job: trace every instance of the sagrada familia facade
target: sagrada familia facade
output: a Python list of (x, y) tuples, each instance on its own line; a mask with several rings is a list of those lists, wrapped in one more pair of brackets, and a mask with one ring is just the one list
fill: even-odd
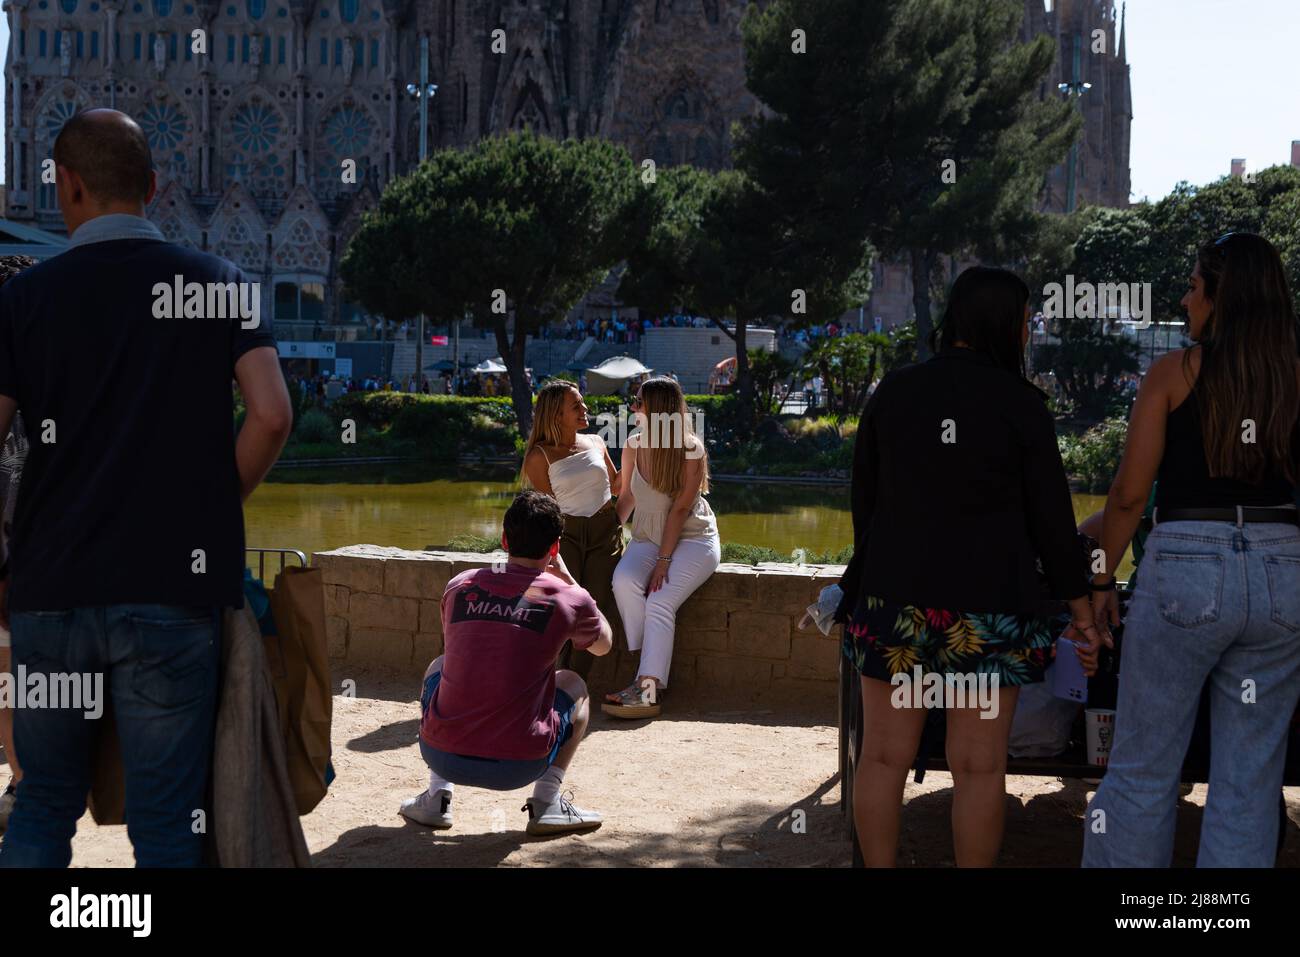
[[(438, 85), (429, 105), (428, 148), (469, 145), (484, 136), (525, 127), (556, 137), (603, 136), (625, 145), (634, 157), (720, 169), (729, 163), (731, 122), (760, 108), (746, 89), (739, 26), (746, 0), (3, 0), (9, 23), (5, 171), (8, 219), (61, 231), (53, 184), (42, 181), (42, 166), (64, 121), (82, 107), (111, 106), (135, 116), (150, 139), (160, 186), (149, 214), (169, 238), (225, 256), (262, 281), (282, 335), (297, 324), (304, 337), (365, 328), (357, 309), (343, 297), (336, 267), (361, 217), (390, 180), (419, 162), (419, 91), (419, 37), (428, 37), (430, 81)], [(1060, 96), (1057, 83), (1092, 84), (1080, 101), (1087, 127), (1072, 169), (1055, 171), (1044, 188), (1043, 208), (1064, 209), (1069, 201), (1127, 205), (1130, 102), (1124, 44), (1114, 9), (1106, 0), (1025, 0), (1024, 36), (1052, 34), (1061, 44), (1056, 69), (1042, 96)], [(1091, 53), (1094, 29), (1108, 34), (1106, 54)]]

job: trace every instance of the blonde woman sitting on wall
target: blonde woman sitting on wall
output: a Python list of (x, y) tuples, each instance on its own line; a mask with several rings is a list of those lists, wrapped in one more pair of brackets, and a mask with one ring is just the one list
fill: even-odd
[[(524, 456), (523, 476), (533, 488), (556, 499), (563, 513), (564, 527), (559, 554), (576, 582), (590, 593), (618, 636), (621, 627), (612, 588), (613, 572), (623, 553), (622, 529), (611, 495), (618, 490), (619, 475), (601, 438), (581, 433), (589, 424), (588, 410), (578, 389), (572, 382), (556, 381), (545, 384), (538, 394), (530, 433)], [(565, 642), (557, 667), (570, 668), (586, 679), (593, 659), (587, 652), (574, 652), (572, 642)]]
[(708, 465), (703, 439), (694, 433), (680, 384), (667, 377), (653, 377), (642, 384), (632, 404), (638, 430), (629, 436), (622, 458), (623, 489), (616, 503), (620, 522), (632, 516), (632, 540), (613, 574), (613, 589), (630, 650), (642, 652), (637, 678), (628, 688), (607, 696), (601, 710), (615, 717), (632, 719), (658, 716), (660, 712), (659, 697), (667, 687), (675, 633), (675, 615), (683, 603), (717, 569), (722, 555), (715, 517), (703, 494), (708, 491)]

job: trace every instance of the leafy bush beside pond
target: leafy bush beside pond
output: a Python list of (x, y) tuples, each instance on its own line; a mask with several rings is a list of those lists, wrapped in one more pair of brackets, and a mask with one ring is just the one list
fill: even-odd
[(307, 410), (295, 421), (293, 435), (298, 442), (307, 444), (318, 443), (328, 443), (338, 439), (339, 431), (329, 416), (319, 409), (312, 408)]
[(1066, 473), (1079, 480), (1085, 491), (1096, 494), (1106, 493), (1116, 474), (1123, 452), (1127, 434), (1127, 423), (1125, 419), (1116, 417), (1107, 419), (1090, 428), (1081, 435), (1058, 435), (1058, 445)]
[(846, 545), (840, 549), (823, 552), (804, 550), (801, 556), (783, 553), (775, 549), (738, 543), (724, 542), (722, 546), (722, 561), (743, 564), (757, 564), (761, 562), (773, 562), (796, 563), (800, 557), (805, 564), (847, 564), (852, 555), (852, 545)]
[(749, 472), (777, 476), (796, 476), (808, 472), (847, 472), (851, 467), (857, 424), (857, 418), (784, 416), (761, 421), (748, 441), (734, 443), (714, 458), (714, 470), (718, 472)]
[[(511, 400), (506, 397), (470, 397), (388, 392), (357, 392), (341, 396), (328, 406), (328, 417), (334, 421), (329, 435), (337, 441), (344, 419), (356, 422), (358, 446), (364, 441), (380, 447), (367, 454), (414, 455), (424, 458), (444, 460), (468, 453), (481, 452), (492, 456), (522, 454), (523, 440), (518, 434)], [(703, 412), (706, 436), (712, 448), (730, 441), (734, 433), (734, 398), (730, 396), (686, 396), (690, 410)], [(603, 428), (597, 417), (605, 412), (616, 416), (626, 400), (616, 395), (586, 398), (594, 432)], [(335, 447), (334, 455), (356, 455), (358, 451), (351, 447)], [(311, 442), (320, 437), (320, 432), (310, 432)], [(617, 439), (618, 422), (612, 424)]]
[[(518, 434), (509, 398), (430, 396), (391, 392), (350, 393), (335, 400), (325, 412), (312, 407), (300, 413), (283, 459), (397, 456), (446, 461), (465, 454), (482, 453), (491, 457), (521, 455), (524, 442)], [(746, 473), (793, 477), (812, 472), (847, 476), (851, 468), (858, 421), (856, 417), (822, 416), (780, 416), (762, 420), (747, 441), (737, 440), (734, 396), (686, 396), (691, 412), (702, 412), (713, 472)], [(1114, 416), (1078, 435), (1063, 434), (1057, 439), (1066, 471), (1086, 491), (1104, 494), (1117, 471), (1126, 436), (1126, 420)], [(617, 415), (624, 398), (617, 396), (587, 397), (594, 432), (602, 427), (597, 417), (604, 413)], [(356, 443), (345, 445), (340, 441), (345, 418), (356, 422)], [(241, 424), (244, 408), (237, 398), (236, 425)]]

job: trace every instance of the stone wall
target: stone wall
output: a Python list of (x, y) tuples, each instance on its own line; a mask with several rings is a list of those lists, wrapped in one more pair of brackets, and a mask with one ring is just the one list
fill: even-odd
[[(822, 588), (839, 580), (844, 566), (764, 563), (757, 566), (725, 564), (693, 594), (679, 612), (671, 676), (672, 700), (830, 703), (837, 695), (839, 629), (824, 637), (814, 626), (800, 632), (795, 626)], [(449, 580), (462, 571), (491, 564), (491, 556), (473, 553), (412, 551), (369, 545), (359, 545), (313, 554), (313, 565), (323, 569), (330, 654), (334, 669), (382, 669), (418, 675), (443, 649), (440, 599)], [(595, 660), (588, 680), (594, 694), (614, 690), (632, 681), (637, 658), (621, 642), (609, 655)]]

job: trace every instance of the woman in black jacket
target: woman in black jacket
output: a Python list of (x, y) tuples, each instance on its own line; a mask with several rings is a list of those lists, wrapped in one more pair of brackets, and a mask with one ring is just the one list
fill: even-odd
[(997, 856), (1003, 829), (1007, 743), (1019, 686), (1041, 680), (1056, 638), (1042, 612), (1041, 568), (1054, 598), (1068, 601), (1075, 627), (1087, 641), (1077, 649), (1086, 670), (1094, 670), (1100, 638), (1089, 609), (1086, 558), (1078, 543), (1069, 490), (1045, 397), (1024, 376), (1029, 292), (1022, 280), (1005, 270), (973, 266), (955, 280), (933, 359), (893, 372), (882, 380), (864, 410), (857, 433), (852, 488), (855, 554), (844, 576), (845, 652), (861, 675), (864, 715), (862, 754), (856, 770), (854, 814), (863, 857), (869, 867), (895, 864), (904, 780), (917, 752), (927, 708), (942, 699), (947, 711), (947, 761), (954, 778), (953, 825), (957, 866), (989, 866)]

